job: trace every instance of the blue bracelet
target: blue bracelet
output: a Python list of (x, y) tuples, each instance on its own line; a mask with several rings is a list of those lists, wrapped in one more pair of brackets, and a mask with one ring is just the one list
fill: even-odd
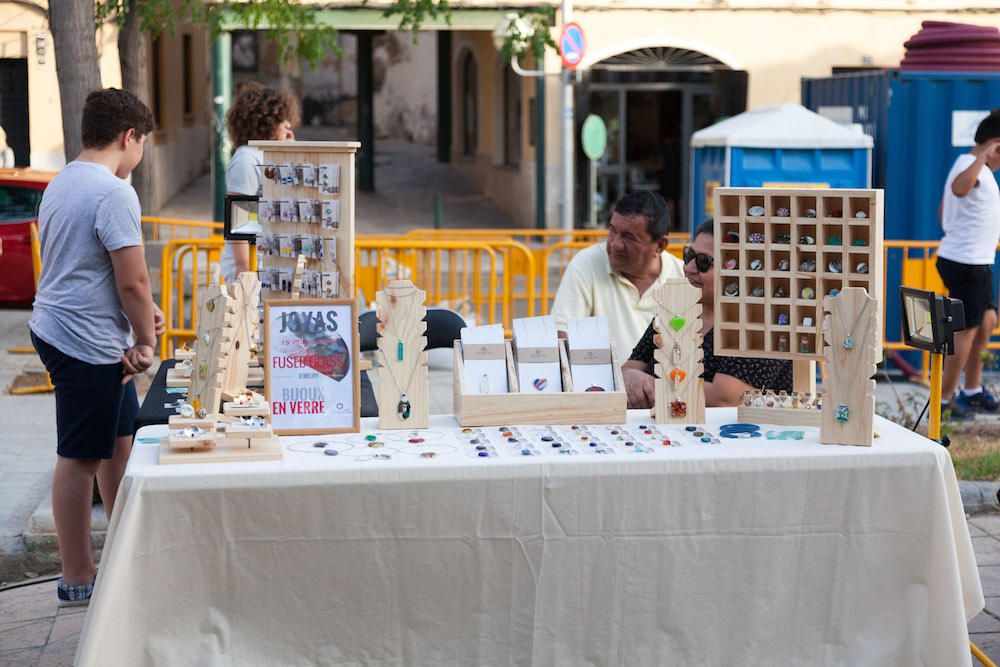
[(741, 423), (722, 425), (719, 430), (721, 437), (730, 438), (747, 438), (760, 437), (760, 428), (757, 424)]

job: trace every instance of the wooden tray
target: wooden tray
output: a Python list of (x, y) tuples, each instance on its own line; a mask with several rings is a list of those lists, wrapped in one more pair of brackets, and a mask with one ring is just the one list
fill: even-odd
[(461, 341), (454, 341), (454, 411), (456, 420), (463, 426), (494, 426), (504, 424), (546, 425), (565, 424), (618, 424), (626, 422), (627, 398), (621, 373), (621, 367), (614, 341), (611, 342), (612, 369), (616, 390), (609, 392), (574, 392), (565, 340), (560, 340), (559, 351), (563, 388), (562, 393), (520, 393), (519, 384), (510, 341), (505, 342), (509, 389), (508, 393), (468, 394), (464, 392), (464, 360)]

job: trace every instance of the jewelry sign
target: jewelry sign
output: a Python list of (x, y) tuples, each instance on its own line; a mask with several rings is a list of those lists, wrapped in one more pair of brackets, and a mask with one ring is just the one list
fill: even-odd
[(265, 392), (271, 406), (273, 428), (276, 433), (289, 435), (346, 432), (358, 432), (360, 424), (360, 377), (357, 361), (358, 355), (357, 320), (353, 300), (297, 299), (265, 301)]

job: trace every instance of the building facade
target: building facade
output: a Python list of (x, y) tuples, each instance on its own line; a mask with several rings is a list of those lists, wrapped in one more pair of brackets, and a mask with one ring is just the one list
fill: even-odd
[[(47, 3), (41, 0), (0, 3), (0, 123), (7, 135), (7, 143), (14, 151), (16, 165), (56, 171), (65, 164), (60, 103), (54, 48), (47, 18)], [(178, 26), (175, 34), (165, 34), (150, 44), (151, 101), (158, 126), (152, 138), (156, 149), (151, 152), (157, 182), (155, 201), (145, 212), (152, 212), (209, 167), (211, 120), (209, 104), (210, 78), (206, 30), (189, 26)], [(121, 72), (117, 45), (118, 31), (115, 25), (105, 25), (96, 34), (102, 83), (105, 87), (121, 87)]]

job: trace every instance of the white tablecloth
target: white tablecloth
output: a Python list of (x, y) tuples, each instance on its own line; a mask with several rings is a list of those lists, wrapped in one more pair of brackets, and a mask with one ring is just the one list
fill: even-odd
[[(163, 428), (142, 430), (117, 502), (94, 595), (77, 655), (82, 665), (310, 665), (316, 664), (553, 665), (970, 665), (966, 621), (981, 611), (984, 601), (952, 464), (945, 449), (882, 419), (876, 424), (882, 436), (872, 448), (822, 446), (812, 428), (804, 441), (722, 440), (722, 444), (696, 445), (677, 428), (673, 439), (685, 445), (637, 453), (518, 456), (476, 457), (472, 446), (454, 446), (454, 419), (435, 417), (425, 443), (405, 443), (406, 433), (383, 437), (388, 447), (326, 456), (309, 451), (315, 437), (282, 439), (294, 447), (283, 462), (157, 466), (155, 445), (140, 442)], [(736, 419), (734, 409), (709, 411), (709, 430)], [(357, 454), (393, 452), (392, 460), (357, 460)], [(435, 459), (419, 458), (417, 451), (444, 443)], [(632, 429), (647, 417), (637, 412), (629, 417)]]

